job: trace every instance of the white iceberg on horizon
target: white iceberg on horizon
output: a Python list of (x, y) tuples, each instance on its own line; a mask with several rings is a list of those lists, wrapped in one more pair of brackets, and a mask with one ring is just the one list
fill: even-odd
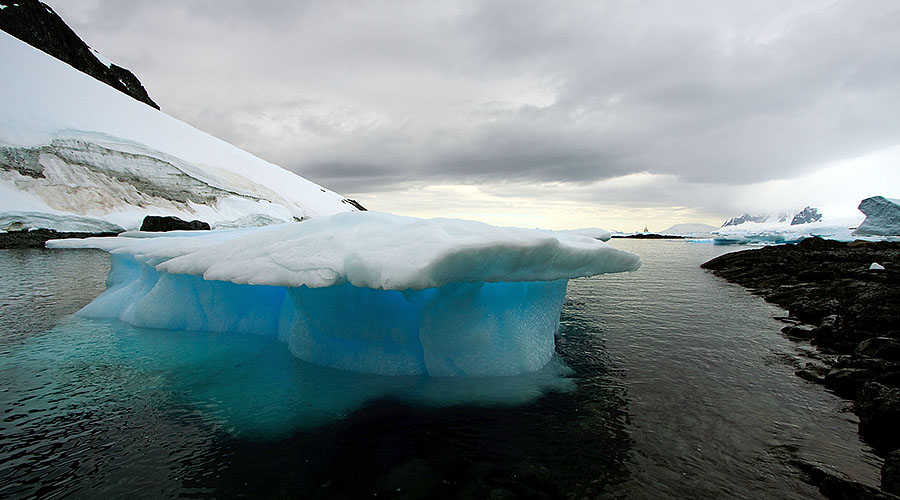
[(551, 359), (568, 278), (636, 270), (641, 260), (635, 255), (609, 246), (594, 238), (550, 231), (497, 227), (473, 221), (445, 219), (425, 220), (382, 213), (360, 212), (320, 217), (303, 222), (246, 230), (218, 231), (147, 238), (116, 237), (50, 241), (49, 248), (97, 248), (113, 254), (107, 291), (78, 313), (87, 316), (117, 318), (134, 325), (155, 328), (241, 332), (277, 335), (299, 359), (330, 367), (388, 375), (477, 376), (515, 375), (539, 370)]
[(854, 235), (871, 236), (900, 236), (900, 199), (893, 199), (880, 196), (876, 196), (862, 200), (858, 208), (862, 212), (866, 215), (865, 219), (853, 233)]

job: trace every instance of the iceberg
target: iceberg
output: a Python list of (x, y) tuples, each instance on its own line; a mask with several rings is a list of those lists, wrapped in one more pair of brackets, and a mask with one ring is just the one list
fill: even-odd
[(642, 264), (638, 256), (612, 247), (593, 237), (539, 230), (497, 227), (473, 221), (446, 219), (427, 220), (374, 212), (348, 212), (292, 223), (249, 229), (172, 233), (152, 237), (139, 233), (124, 233), (118, 237), (49, 241), (49, 248), (97, 248), (112, 254), (106, 291), (77, 313), (86, 317), (117, 318), (135, 326), (180, 330), (236, 332), (274, 336), (286, 344), (296, 357), (322, 366), (375, 374), (484, 377), (515, 375), (538, 371), (551, 360), (568, 278), (636, 270)]
[(874, 236), (900, 236), (900, 199), (896, 199), (886, 198), (882, 196), (876, 196), (862, 200), (858, 208), (862, 212), (866, 215), (865, 219), (854, 232), (853, 235)]

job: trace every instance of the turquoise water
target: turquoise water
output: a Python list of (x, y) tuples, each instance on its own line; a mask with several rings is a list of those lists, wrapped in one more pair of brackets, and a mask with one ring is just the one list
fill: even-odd
[(528, 376), (470, 380), (371, 376), (323, 368), (299, 361), (276, 339), (254, 335), (138, 329), (116, 321), (94, 320), (70, 315), (103, 290), (108, 256), (94, 251), (0, 251), (0, 381), (0, 497), (289, 497), (350, 498), (365, 496), (416, 498), (556, 497), (665, 498), (817, 498), (818, 493), (788, 461), (796, 458), (815, 462), (868, 484), (877, 484), (878, 459), (858, 439), (848, 403), (792, 375), (806, 348), (782, 338), (775, 316), (784, 312), (699, 269), (699, 263), (732, 249), (674, 241), (613, 240), (613, 244), (641, 255), (645, 265), (639, 272), (570, 281), (554, 361), (545, 369)]

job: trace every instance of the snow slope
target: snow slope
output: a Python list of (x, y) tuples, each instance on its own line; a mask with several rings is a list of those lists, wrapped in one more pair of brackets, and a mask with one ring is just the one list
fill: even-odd
[(136, 101), (7, 34), (0, 32), (0, 192), (20, 191), (30, 202), (22, 205), (23, 196), (0, 198), (0, 213), (16, 212), (43, 216), (44, 223), (54, 215), (81, 216), (83, 221), (96, 220), (99, 227), (113, 223), (128, 229), (138, 228), (144, 215), (174, 215), (229, 226), (306, 218), (356, 210), (343, 197), (322, 187)]
[(505, 376), (537, 371), (549, 362), (554, 350), (554, 338), (569, 278), (638, 269), (640, 258), (590, 237), (548, 231), (497, 227), (473, 221), (442, 219), (425, 220), (382, 213), (362, 212), (319, 217), (304, 222), (260, 228), (174, 234), (152, 238), (129, 236), (49, 241), (50, 248), (97, 248), (113, 253), (107, 291), (79, 312), (87, 316), (117, 318), (137, 326), (185, 330), (231, 331), (278, 336), (298, 358), (324, 366), (386, 375), (479, 376)]

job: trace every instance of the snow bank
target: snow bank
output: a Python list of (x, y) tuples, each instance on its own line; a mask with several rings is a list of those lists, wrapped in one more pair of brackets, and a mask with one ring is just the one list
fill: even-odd
[[(0, 185), (6, 191), (17, 190), (38, 197), (50, 215), (69, 214), (101, 219), (129, 228), (139, 227), (143, 215), (174, 215), (188, 219), (200, 218), (214, 225), (218, 222), (238, 224), (259, 219), (292, 220), (355, 210), (340, 195), (252, 155), (139, 102), (7, 34), (0, 32)], [(21, 198), (1, 197), (0, 212), (31, 212), (21, 204)]]
[(863, 199), (859, 206), (859, 210), (866, 215), (865, 219), (854, 232), (853, 235), (874, 236), (900, 236), (900, 199), (892, 199), (879, 196)]
[(550, 360), (568, 278), (638, 269), (641, 259), (593, 238), (547, 231), (496, 227), (472, 221), (441, 219), (427, 220), (370, 212), (339, 214), (297, 223), (253, 229), (172, 235), (155, 238), (116, 237), (50, 241), (48, 247), (97, 248), (113, 253), (107, 291), (79, 313), (96, 317), (116, 317), (134, 325), (158, 328), (241, 332), (277, 335), (298, 358), (326, 366), (387, 375), (480, 376), (514, 375), (538, 370)]

